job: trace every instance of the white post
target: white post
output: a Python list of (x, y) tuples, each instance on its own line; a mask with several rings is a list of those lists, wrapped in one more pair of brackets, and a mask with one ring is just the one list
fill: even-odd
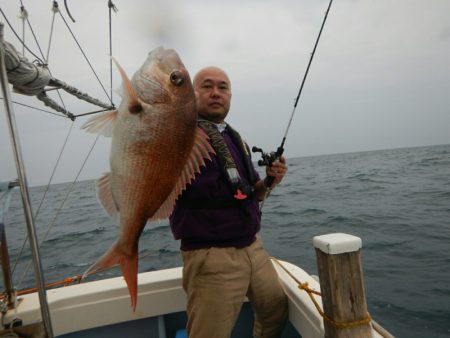
[(325, 338), (372, 338), (372, 328), (370, 324), (370, 318), (367, 311), (367, 305), (365, 295), (360, 252), (362, 245), (361, 239), (355, 236), (341, 233), (337, 233), (313, 237), (313, 242), (316, 252), (318, 267), (321, 289), (323, 308), (326, 318), (324, 318)]

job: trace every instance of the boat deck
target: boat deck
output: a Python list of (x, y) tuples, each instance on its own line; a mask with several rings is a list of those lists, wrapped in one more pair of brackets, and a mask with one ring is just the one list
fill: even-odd
[[(129, 337), (138, 338), (178, 338), (177, 332), (185, 328), (187, 319), (185, 311), (169, 314), (161, 316), (142, 319), (120, 323), (105, 326), (57, 336), (60, 338), (96, 338), (100, 337), (117, 338)], [(235, 327), (232, 334), (232, 338), (239, 338), (252, 337), (253, 317), (253, 313), (250, 305), (247, 301), (243, 307)], [(288, 321), (282, 336), (282, 338), (300, 338), (300, 336), (289, 321)]]

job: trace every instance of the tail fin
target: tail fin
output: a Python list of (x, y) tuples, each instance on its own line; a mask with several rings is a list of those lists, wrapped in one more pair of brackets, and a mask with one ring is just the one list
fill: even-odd
[(131, 255), (126, 255), (115, 243), (103, 256), (86, 271), (84, 273), (82, 277), (83, 279), (87, 276), (98, 272), (115, 266), (120, 264), (124, 278), (127, 284), (131, 299), (131, 305), (134, 312), (136, 307), (137, 301), (137, 283), (138, 261), (138, 257), (137, 250)]

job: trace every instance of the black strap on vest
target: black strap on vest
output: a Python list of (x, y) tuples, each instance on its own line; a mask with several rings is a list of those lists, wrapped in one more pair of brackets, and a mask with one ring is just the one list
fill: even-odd
[[(206, 120), (201, 119), (197, 122), (205, 131), (209, 137), (212, 145), (218, 157), (222, 171), (228, 182), (233, 193), (234, 198), (238, 200), (244, 200), (248, 198), (253, 198), (252, 185), (244, 184), (240, 176), (233, 158), (221, 134), (218, 130), (215, 124)], [(240, 152), (246, 160), (245, 165), (250, 177), (250, 184), (254, 184), (254, 177), (252, 168), (250, 167), (248, 158), (250, 153), (248, 149), (238, 133), (229, 126), (227, 124), (227, 127), (231, 137), (237, 146)]]

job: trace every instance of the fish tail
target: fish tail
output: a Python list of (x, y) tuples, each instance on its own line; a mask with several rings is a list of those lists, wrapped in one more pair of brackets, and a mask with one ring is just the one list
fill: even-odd
[(129, 256), (122, 260), (121, 265), (122, 272), (124, 277), (127, 284), (131, 299), (131, 306), (135, 312), (137, 301), (137, 279), (138, 257), (137, 252), (130, 256)]
[(138, 257), (137, 250), (130, 255), (123, 252), (116, 243), (102, 256), (102, 257), (87, 270), (83, 274), (82, 279), (87, 276), (115, 266), (120, 264), (131, 298), (131, 306), (135, 312), (137, 301), (137, 279)]

